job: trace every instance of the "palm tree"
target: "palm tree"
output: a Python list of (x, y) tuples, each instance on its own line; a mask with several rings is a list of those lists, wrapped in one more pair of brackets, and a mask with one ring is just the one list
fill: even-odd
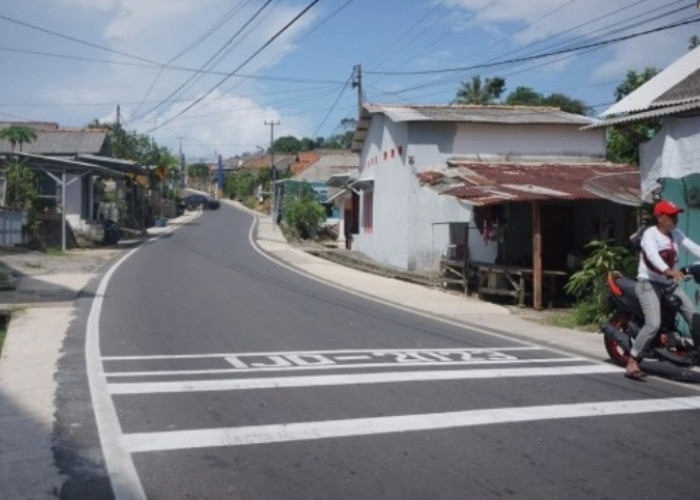
[(0, 137), (9, 141), (12, 146), (12, 151), (14, 151), (16, 144), (19, 144), (19, 150), (22, 151), (22, 144), (36, 140), (37, 136), (33, 128), (25, 125), (11, 125), (0, 130)]
[(505, 80), (501, 78), (486, 78), (482, 84), (481, 76), (477, 75), (472, 77), (471, 82), (463, 82), (457, 92), (456, 97), (453, 101), (453, 104), (465, 104), (486, 105), (491, 104), (500, 97), (505, 88)]

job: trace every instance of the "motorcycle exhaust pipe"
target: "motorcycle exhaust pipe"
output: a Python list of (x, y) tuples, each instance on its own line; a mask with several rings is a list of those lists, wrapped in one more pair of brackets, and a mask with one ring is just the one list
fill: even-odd
[(631, 343), (630, 338), (617, 328), (613, 326), (607, 322), (603, 322), (605, 323), (601, 323), (600, 328), (604, 335), (614, 340), (627, 355), (631, 349)]

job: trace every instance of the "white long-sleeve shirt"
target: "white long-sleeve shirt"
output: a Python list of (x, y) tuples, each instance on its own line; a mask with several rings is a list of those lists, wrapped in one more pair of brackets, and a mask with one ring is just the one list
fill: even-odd
[(700, 246), (688, 238), (683, 232), (676, 228), (671, 231), (670, 235), (664, 235), (656, 226), (652, 226), (644, 232), (641, 242), (641, 250), (638, 269), (638, 279), (650, 280), (666, 284), (670, 284), (673, 280), (662, 274), (673, 266), (673, 262), (669, 264), (662, 257), (662, 253), (670, 251), (677, 256), (679, 245), (700, 259)]

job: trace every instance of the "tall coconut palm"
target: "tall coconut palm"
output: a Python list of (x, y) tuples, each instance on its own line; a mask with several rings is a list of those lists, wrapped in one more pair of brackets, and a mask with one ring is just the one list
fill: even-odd
[(0, 137), (9, 141), (12, 146), (12, 151), (14, 151), (17, 144), (19, 144), (19, 151), (22, 152), (22, 144), (36, 140), (37, 136), (33, 128), (25, 125), (10, 125), (10, 126), (0, 129)]
[(481, 77), (477, 75), (472, 77), (471, 82), (463, 82), (457, 92), (452, 104), (463, 104), (486, 105), (491, 104), (498, 99), (505, 89), (505, 80), (501, 78), (487, 78), (482, 82)]

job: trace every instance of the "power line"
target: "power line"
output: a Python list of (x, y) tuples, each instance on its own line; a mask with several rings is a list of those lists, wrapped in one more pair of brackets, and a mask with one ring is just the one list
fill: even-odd
[(355, 68), (351, 75), (342, 89), (334, 102), (327, 112), (319, 125), (311, 137), (316, 137), (319, 131), (325, 123), (329, 116), (335, 108), (343, 94), (348, 87), (350, 83), (355, 75)]
[(200, 74), (202, 70), (208, 66), (214, 58), (215, 58), (223, 51), (225, 47), (231, 44), (235, 38), (237, 38), (264, 9), (268, 7), (272, 0), (267, 0), (239, 30), (234, 33), (224, 45), (201, 66), (199, 70), (192, 75), (183, 83), (172, 92), (164, 99), (141, 115), (130, 120), (131, 122), (139, 119), (150, 113), (164, 104), (168, 103), (170, 99), (176, 95), (189, 83)]
[(217, 84), (204, 94), (198, 98), (192, 103), (172, 117), (161, 124), (149, 130), (147, 134), (152, 132), (162, 127), (171, 122), (191, 109), (203, 100), (222, 84), (230, 78), (266, 48), (283, 33), (295, 23), (321, 0), (314, 0), (308, 5), (288, 23), (276, 33), (261, 47), (257, 50), (235, 69), (221, 80)]
[(556, 55), (579, 51), (595, 47), (599, 47), (612, 44), (650, 34), (663, 31), (690, 24), (700, 20), (700, 15), (691, 19), (619, 37), (607, 40), (585, 44), (574, 47), (527, 56), (488, 63), (484, 63), (467, 66), (430, 70), (406, 71), (387, 72), (377, 71), (365, 71), (366, 74), (401, 76), (410, 75), (416, 75), (439, 74), (461, 72), (477, 69), (493, 67), (545, 58)]
[(127, 57), (133, 59), (148, 63), (153, 66), (159, 66), (160, 63), (139, 56), (135, 56), (130, 54), (97, 44), (80, 39), (44, 28), (22, 21), (17, 20), (4, 15), (0, 14), (0, 19), (32, 29), (75, 42), (84, 45)]

